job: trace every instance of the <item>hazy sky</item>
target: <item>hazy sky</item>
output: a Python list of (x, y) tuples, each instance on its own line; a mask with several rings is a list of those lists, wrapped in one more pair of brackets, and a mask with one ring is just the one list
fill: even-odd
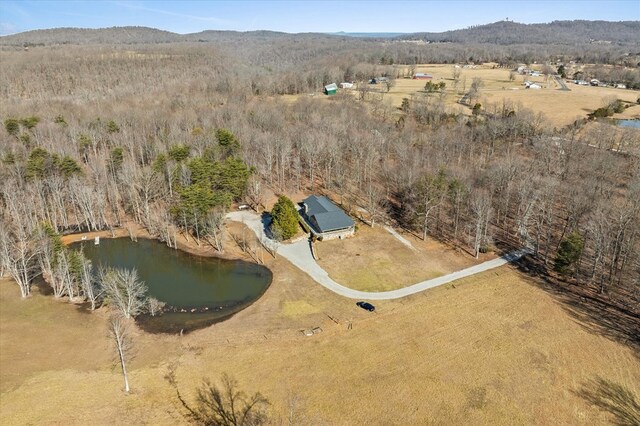
[(520, 1), (516, 0), (490, 1), (266, 1), (62, 1), (27, 0), (18, 1), (0, 0), (0, 35), (36, 29), (63, 27), (95, 28), (117, 26), (147, 26), (179, 33), (188, 33), (211, 29), (248, 31), (262, 29), (289, 32), (415, 32), (424, 31), (437, 32), (493, 22), (507, 18), (518, 22), (533, 23), (578, 19), (619, 21), (624, 20), (640, 20), (640, 0), (604, 1)]

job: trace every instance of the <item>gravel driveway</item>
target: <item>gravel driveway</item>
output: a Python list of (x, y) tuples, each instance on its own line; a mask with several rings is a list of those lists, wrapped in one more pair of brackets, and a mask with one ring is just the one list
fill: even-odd
[[(355, 290), (341, 285), (330, 278), (328, 274), (312, 257), (309, 240), (303, 240), (290, 244), (280, 244), (277, 253), (304, 272), (321, 285), (339, 295), (353, 299), (380, 300), (398, 299), (466, 277), (505, 265), (518, 259), (531, 251), (527, 249), (513, 251), (499, 258), (495, 259), (439, 277), (424, 281), (399, 289), (381, 292), (367, 292)], [(244, 211), (238, 211), (227, 214), (227, 218), (233, 221), (243, 222), (262, 240), (266, 239), (265, 230), (266, 224), (260, 216), (252, 212)]]

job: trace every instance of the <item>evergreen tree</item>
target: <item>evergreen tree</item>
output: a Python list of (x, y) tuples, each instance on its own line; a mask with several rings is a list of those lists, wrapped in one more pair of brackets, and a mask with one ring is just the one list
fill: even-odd
[(8, 133), (13, 136), (17, 136), (20, 130), (20, 124), (18, 120), (13, 118), (9, 118), (4, 121), (5, 128), (7, 132)]
[(124, 153), (123, 148), (119, 147), (111, 149), (109, 161), (109, 166), (110, 170), (114, 173), (120, 170), (122, 166), (124, 159)]
[(236, 154), (240, 148), (240, 144), (239, 142), (233, 133), (226, 129), (221, 128), (216, 131), (216, 138), (223, 153), (223, 157), (227, 157), (232, 156)]
[(273, 235), (280, 236), (283, 240), (287, 240), (295, 235), (298, 229), (298, 214), (294, 204), (287, 196), (280, 196), (277, 202), (274, 206), (271, 213), (273, 220), (271, 226), (271, 228)]
[(174, 145), (169, 148), (168, 154), (171, 159), (177, 162), (180, 162), (188, 158), (190, 149), (188, 146), (182, 145)]
[(568, 275), (571, 271), (581, 256), (584, 245), (584, 241), (581, 235), (577, 232), (573, 232), (566, 237), (560, 244), (555, 258), (554, 269), (563, 275)]
[(37, 147), (30, 154), (27, 163), (27, 177), (32, 179), (35, 178), (44, 178), (48, 174), (51, 169), (53, 165), (53, 161), (52, 157), (49, 152), (42, 148)]
[(59, 162), (57, 167), (62, 174), (65, 178), (69, 178), (76, 174), (82, 174), (82, 170), (76, 161), (72, 158), (68, 156), (64, 156)]
[(24, 118), (20, 120), (20, 124), (22, 124), (26, 129), (31, 130), (38, 124), (40, 120), (39, 118), (35, 116), (31, 116), (31, 117)]

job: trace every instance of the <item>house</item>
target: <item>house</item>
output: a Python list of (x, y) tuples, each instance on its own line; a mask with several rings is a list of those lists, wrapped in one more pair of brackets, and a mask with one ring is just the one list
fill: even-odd
[(334, 83), (327, 85), (324, 87), (324, 91), (325, 95), (335, 95), (337, 92), (337, 85)]
[(353, 83), (345, 82), (341, 82), (339, 86), (344, 89), (351, 89), (353, 87)]
[(374, 77), (369, 80), (369, 84), (377, 84), (387, 82), (389, 81), (388, 77)]
[(600, 84), (599, 80), (595, 79), (591, 79), (590, 81), (590, 85), (593, 86), (598, 86)]
[(541, 87), (539, 84), (529, 81), (525, 81), (524, 84), (526, 89), (541, 89)]
[(434, 77), (430, 74), (422, 73), (415, 73), (413, 77), (413, 79), (431, 79)]
[(304, 200), (301, 204), (302, 208), (300, 214), (305, 221), (309, 226), (311, 233), (321, 240), (339, 238), (341, 239), (353, 235), (355, 231), (355, 223), (344, 211), (330, 201), (327, 197), (312, 195)]
[(536, 71), (530, 71), (529, 75), (533, 77), (540, 77), (542, 74), (540, 72)]

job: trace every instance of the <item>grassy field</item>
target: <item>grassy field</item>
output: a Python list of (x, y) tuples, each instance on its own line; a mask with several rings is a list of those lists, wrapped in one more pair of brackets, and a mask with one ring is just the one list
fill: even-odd
[[(633, 399), (640, 399), (640, 362), (636, 351), (606, 338), (573, 315), (566, 304), (508, 266), (398, 301), (378, 302), (375, 314), (356, 308), (353, 302), (331, 293), (281, 259), (267, 262), (274, 272), (274, 282), (262, 299), (227, 321), (184, 336), (150, 335), (136, 332), (136, 357), (130, 365), (132, 394), (124, 395), (119, 371), (113, 369), (104, 313), (86, 314), (65, 303), (38, 294), (20, 301), (16, 285), (8, 280), (0, 281), (0, 424), (174, 424), (183, 422), (179, 405), (164, 378), (169, 365), (175, 365), (179, 388), (189, 398), (204, 376), (217, 380), (223, 371), (232, 373), (246, 392), (260, 391), (270, 398), (270, 415), (276, 424), (284, 423), (293, 398), (298, 401), (296, 410), (300, 423), (353, 424), (608, 424), (631, 414)], [(612, 390), (619, 398), (614, 401), (615, 415), (603, 409)], [(320, 326), (323, 332), (307, 338), (299, 330)]]
[[(500, 106), (505, 102), (519, 108), (527, 108), (536, 113), (542, 113), (548, 122), (557, 127), (565, 126), (603, 106), (613, 99), (618, 99), (635, 104), (640, 96), (640, 90), (626, 90), (604, 87), (579, 86), (572, 83), (566, 83), (570, 91), (559, 90), (559, 85), (551, 78), (517, 75), (513, 81), (509, 80), (510, 69), (494, 68), (492, 64), (480, 65), (476, 68), (460, 68), (459, 84), (454, 89), (453, 65), (437, 64), (421, 64), (414, 71), (432, 74), (434, 83), (443, 82), (447, 85), (443, 94), (448, 113), (471, 115), (470, 107), (457, 103), (470, 87), (474, 78), (481, 78), (483, 83), (478, 100), (485, 109), (491, 110), (493, 106)], [(417, 94), (423, 93), (426, 80), (415, 80), (407, 78), (399, 78), (388, 92), (383, 85), (370, 85), (369, 88), (378, 95), (382, 92), (382, 102), (394, 108), (400, 108), (403, 98), (410, 98)], [(312, 98), (323, 102), (332, 98), (319, 93), (314, 94), (282, 95), (281, 98), (290, 104), (301, 98)], [(637, 106), (632, 106), (624, 112), (614, 118), (640, 118), (640, 111)], [(522, 83), (526, 80), (534, 82), (542, 86), (539, 90), (526, 89)], [(357, 96), (357, 90), (339, 90)]]
[[(468, 90), (474, 78), (481, 78), (483, 82), (479, 102), (487, 108), (492, 104), (501, 104), (506, 101), (542, 114), (553, 126), (562, 126), (570, 124), (578, 118), (585, 118), (587, 114), (600, 107), (613, 98), (635, 103), (640, 95), (640, 91), (614, 89), (601, 87), (580, 86), (567, 82), (570, 91), (561, 91), (553, 79), (546, 80), (545, 77), (534, 77), (517, 75), (514, 81), (509, 81), (509, 70), (502, 68), (493, 69), (491, 64), (472, 68), (460, 69), (460, 81), (456, 90), (454, 90), (452, 77), (453, 65), (434, 64), (416, 66), (416, 72), (432, 73), (434, 83), (442, 81), (446, 82), (445, 99), (450, 112), (470, 114), (469, 108), (456, 103), (464, 93), (464, 89)], [(425, 80), (397, 79), (395, 85), (384, 97), (390, 100), (394, 106), (399, 107), (404, 97), (408, 98), (424, 89)], [(525, 79), (540, 84), (543, 88), (539, 90), (524, 89), (523, 83)], [(628, 118), (640, 118), (637, 108), (633, 107), (629, 112), (620, 116)]]
[(334, 280), (350, 288), (365, 291), (386, 291), (404, 287), (462, 269), (492, 258), (491, 256), (484, 256), (477, 260), (468, 254), (456, 251), (432, 239), (422, 240), (406, 232), (402, 236), (412, 244), (414, 251), (402, 243), (382, 227), (371, 228), (362, 224), (355, 236), (344, 240), (334, 240), (318, 242), (316, 246), (320, 264)]

